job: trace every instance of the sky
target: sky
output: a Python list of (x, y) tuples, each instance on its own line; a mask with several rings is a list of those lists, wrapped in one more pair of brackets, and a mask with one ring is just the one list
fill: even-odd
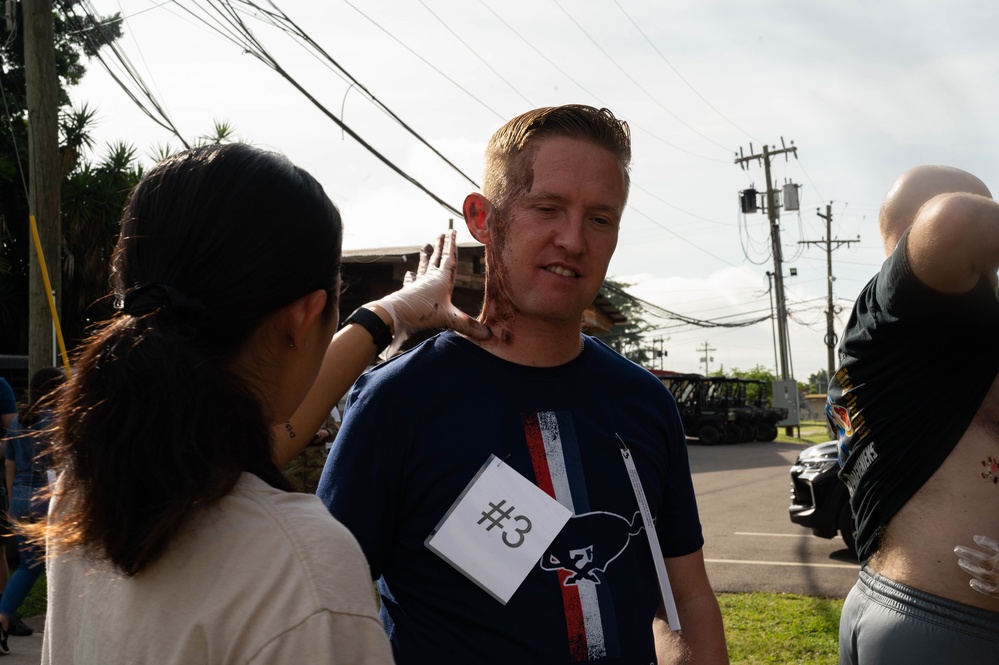
[[(999, 105), (999, 4), (991, 0), (914, 0), (794, 2), (783, 0), (329, 0), (257, 0), (258, 6), (287, 15), (336, 65), (274, 26), (245, 2), (231, 2), (256, 39), (314, 101), (254, 55), (201, 20), (216, 21), (223, 3), (213, 0), (91, 0), (96, 14), (123, 14), (121, 50), (187, 140), (210, 134), (216, 121), (230, 123), (239, 139), (280, 151), (317, 177), (343, 214), (347, 249), (424, 244), (454, 221), (461, 242), (473, 242), (460, 217), (397, 173), (317, 108), (319, 103), (380, 154), (454, 209), (480, 183), (483, 150), (491, 134), (507, 120), (533, 107), (578, 103), (607, 107), (630, 124), (633, 138), (632, 189), (608, 277), (630, 285), (627, 292), (659, 307), (699, 321), (741, 322), (765, 317), (772, 309), (768, 273), (775, 273), (767, 215), (740, 213), (739, 191), (767, 188), (761, 162), (735, 163), (736, 153), (760, 155), (763, 145), (798, 149), (772, 158), (772, 182), (799, 184), (799, 211), (780, 210), (779, 231), (789, 323), (791, 375), (800, 381), (827, 367), (827, 303), (826, 206), (831, 212), (835, 332), (840, 335), (854, 299), (885, 258), (876, 223), (879, 204), (895, 178), (916, 163), (939, 163), (965, 168), (999, 189), (995, 112)], [(668, 351), (654, 367), (692, 373), (761, 367), (778, 374), (772, 320), (744, 327), (704, 327), (653, 317), (649, 342)], [(97, 61), (70, 96), (97, 109), (95, 160), (109, 142), (134, 144), (148, 166), (163, 149), (180, 149), (181, 143), (140, 111)], [(454, 169), (386, 112), (386, 108), (454, 165)]]

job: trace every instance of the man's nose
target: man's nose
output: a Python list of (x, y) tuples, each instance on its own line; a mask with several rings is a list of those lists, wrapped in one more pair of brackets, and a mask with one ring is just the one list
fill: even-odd
[(585, 228), (584, 220), (581, 214), (571, 213), (564, 218), (564, 222), (556, 227), (554, 240), (555, 244), (571, 254), (578, 254), (584, 251), (586, 247)]

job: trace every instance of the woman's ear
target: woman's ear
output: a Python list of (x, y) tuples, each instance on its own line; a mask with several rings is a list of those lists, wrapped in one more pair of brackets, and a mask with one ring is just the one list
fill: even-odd
[(491, 238), (490, 229), (493, 213), (493, 207), (490, 201), (478, 193), (472, 193), (465, 198), (463, 206), (463, 214), (468, 230), (476, 240), (484, 244), (488, 244)]
[(324, 310), (329, 294), (324, 290), (316, 290), (296, 300), (283, 309), (283, 318), (289, 345), (295, 347), (304, 348), (307, 344), (310, 329)]

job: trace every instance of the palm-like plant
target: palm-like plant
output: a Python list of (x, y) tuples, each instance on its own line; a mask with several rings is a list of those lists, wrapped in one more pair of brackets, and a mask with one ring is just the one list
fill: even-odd
[(142, 170), (134, 147), (124, 142), (118, 142), (108, 146), (105, 154), (95, 163), (82, 158), (64, 182), (62, 200), (63, 242), (63, 319), (64, 336), (69, 340), (81, 340), (90, 324), (107, 319), (113, 312), (109, 296), (109, 263), (119, 230), (122, 211), (129, 192), (141, 176)]

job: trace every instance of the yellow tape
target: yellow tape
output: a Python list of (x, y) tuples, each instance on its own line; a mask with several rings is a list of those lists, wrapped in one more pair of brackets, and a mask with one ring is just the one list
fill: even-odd
[(71, 371), (66, 348), (60, 324), (55, 301), (37, 227), (36, 221), (33, 215), (29, 215), (30, 226), (35, 247), (52, 318), (55, 328), (57, 340), (62, 357), (65, 371), (67, 378), (71, 375)]

